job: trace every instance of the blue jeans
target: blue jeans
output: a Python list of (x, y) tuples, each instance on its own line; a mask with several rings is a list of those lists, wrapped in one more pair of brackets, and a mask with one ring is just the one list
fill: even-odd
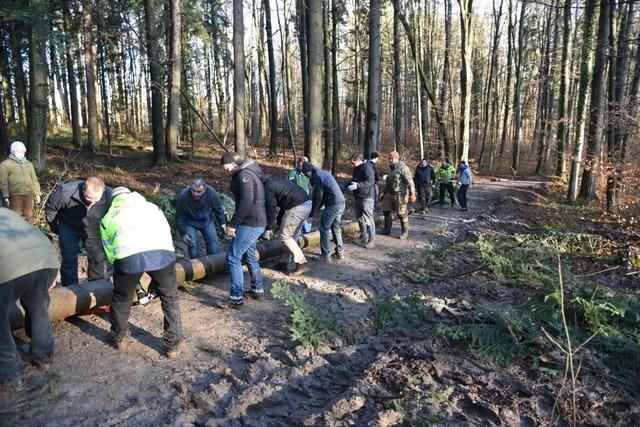
[(264, 293), (264, 279), (255, 252), (258, 239), (265, 230), (265, 227), (250, 227), (241, 225), (236, 230), (236, 234), (229, 246), (226, 258), (228, 268), (231, 282), (230, 299), (235, 300), (242, 300), (244, 291), (244, 278), (242, 266), (242, 262), (246, 262), (251, 278), (251, 290), (257, 293)]
[(205, 222), (199, 221), (187, 221), (185, 223), (185, 229), (186, 233), (194, 244), (189, 247), (189, 254), (191, 259), (200, 257), (200, 250), (197, 237), (197, 233), (199, 230), (205, 240), (207, 255), (211, 255), (220, 252), (218, 237), (214, 221), (209, 221)]
[(344, 252), (341, 227), (341, 219), (346, 205), (343, 203), (331, 206), (325, 206), (320, 221), (320, 229), (321, 253), (322, 257), (330, 257), (329, 244), (329, 232), (331, 231), (336, 246), (335, 253), (338, 254), (343, 254)]

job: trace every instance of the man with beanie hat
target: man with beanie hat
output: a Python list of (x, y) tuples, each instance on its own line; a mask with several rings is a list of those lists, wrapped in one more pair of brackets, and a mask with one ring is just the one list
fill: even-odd
[(180, 306), (175, 271), (175, 256), (170, 226), (160, 209), (155, 205), (146, 201), (143, 196), (124, 187), (118, 187), (113, 190), (109, 208), (100, 223), (100, 231), (105, 252), (109, 260), (114, 266), (113, 282), (114, 288), (110, 309), (111, 330), (110, 335), (110, 345), (118, 351), (128, 345), (129, 328), (128, 322), (135, 289), (144, 271), (152, 278), (155, 291), (160, 298), (164, 319), (164, 353), (167, 358), (177, 358), (181, 353), (182, 328)]
[(398, 152), (393, 149), (388, 155), (390, 170), (385, 181), (385, 186), (381, 198), (384, 217), (384, 229), (381, 234), (386, 235), (390, 234), (392, 226), (392, 215), (395, 211), (401, 222), (402, 233), (398, 239), (407, 239), (409, 230), (409, 222), (407, 204), (409, 202), (414, 203), (416, 200), (416, 193), (413, 179), (410, 168), (400, 160), (400, 156)]
[(202, 235), (205, 242), (207, 255), (218, 253), (220, 249), (214, 218), (214, 211), (218, 222), (223, 230), (227, 228), (224, 208), (214, 188), (201, 178), (195, 178), (190, 185), (179, 192), (175, 218), (178, 229), (189, 248), (189, 253), (191, 260), (200, 257), (200, 251), (197, 238), (198, 230)]
[(324, 262), (332, 260), (329, 245), (329, 231), (332, 235), (336, 246), (333, 254), (335, 259), (340, 260), (344, 259), (344, 249), (342, 237), (341, 220), (345, 207), (345, 199), (335, 178), (329, 173), (316, 167), (310, 163), (304, 163), (302, 166), (302, 171), (309, 179), (313, 187), (312, 206), (310, 217), (317, 217), (321, 207), (325, 206), (320, 219), (320, 230), (321, 258)]
[(239, 154), (232, 152), (225, 152), (220, 161), (225, 172), (231, 174), (231, 190), (234, 196), (236, 209), (233, 216), (227, 225), (227, 235), (232, 238), (226, 257), (231, 283), (229, 298), (216, 304), (221, 308), (239, 308), (243, 305), (244, 291), (244, 278), (242, 266), (243, 259), (247, 265), (251, 278), (251, 289), (246, 294), (256, 300), (264, 300), (264, 280), (256, 254), (256, 246), (259, 238), (265, 230), (267, 224), (265, 208), (265, 195), (263, 182), (264, 176), (258, 164), (252, 160), (246, 160)]
[(32, 163), (26, 159), (26, 147), (21, 141), (14, 141), (11, 145), (9, 158), (0, 163), (0, 189), (4, 198), (4, 204), (7, 205), (29, 222), (32, 222), (33, 208), (33, 202), (40, 203), (40, 186)]
[(9, 312), (18, 299), (25, 312), (25, 330), (31, 341), (23, 357), (38, 368), (46, 369), (52, 357), (54, 346), (48, 310), (50, 300), (47, 292), (55, 283), (59, 264), (55, 250), (45, 235), (38, 229), (24, 221), (17, 213), (5, 208), (0, 208), (0, 292), (0, 392), (18, 392), (23, 384), (20, 358), (12, 335), (9, 320)]
[(78, 255), (79, 243), (83, 243), (87, 251), (88, 267), (88, 280), (97, 280), (106, 276), (104, 254), (100, 240), (99, 223), (107, 208), (107, 203), (111, 196), (111, 189), (107, 187), (102, 179), (95, 177), (90, 177), (83, 181), (76, 181), (60, 184), (48, 199), (45, 206), (45, 213), (46, 219), (52, 232), (58, 234), (62, 259), (60, 272), (63, 286), (67, 286), (78, 283)]

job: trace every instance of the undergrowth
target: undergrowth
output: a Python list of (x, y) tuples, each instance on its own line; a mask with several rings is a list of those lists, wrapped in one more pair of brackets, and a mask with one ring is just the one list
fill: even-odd
[(425, 322), (433, 319), (424, 304), (425, 295), (419, 293), (403, 297), (397, 295), (390, 297), (382, 297), (369, 300), (369, 304), (373, 312), (373, 326), (378, 331), (383, 331), (389, 328), (400, 326), (416, 327)]
[(306, 292), (302, 292), (294, 291), (291, 285), (285, 282), (279, 281), (272, 285), (271, 292), (274, 297), (284, 302), (285, 307), (289, 309), (291, 316), (290, 332), (293, 341), (304, 346), (317, 348), (322, 345), (329, 345), (333, 336), (338, 335), (339, 328), (337, 322), (330, 316), (313, 307), (306, 299)]

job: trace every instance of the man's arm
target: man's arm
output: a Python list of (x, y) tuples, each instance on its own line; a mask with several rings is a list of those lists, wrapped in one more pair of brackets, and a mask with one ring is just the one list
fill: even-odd
[(265, 186), (265, 208), (267, 220), (267, 225), (266, 230), (274, 230), (276, 223), (276, 217), (277, 201), (272, 187)]
[(4, 164), (4, 162), (3, 162), (1, 163), (0, 164), (0, 192), (5, 196), (3, 197), (8, 199), (9, 194), (8, 185), (8, 172)]
[(176, 213), (175, 217), (176, 225), (180, 234), (182, 235), (186, 234), (186, 201), (184, 197), (181, 197), (183, 193), (179, 194), (176, 209)]
[(225, 210), (221, 200), (215, 189), (212, 188), (213, 209), (218, 222), (221, 226), (226, 224), (226, 219)]
[(60, 209), (64, 208), (64, 203), (63, 190), (62, 186), (58, 186), (58, 187), (48, 199), (45, 205), (45, 214), (46, 220), (50, 227), (51, 231), (57, 234), (57, 216)]
[(311, 212), (309, 216), (312, 217), (316, 217), (322, 203), (323, 194), (323, 190), (322, 185), (319, 179), (315, 178), (313, 181), (313, 191), (312, 204), (312, 208)]
[(236, 177), (240, 182), (240, 195), (238, 203), (236, 205), (236, 209), (234, 215), (228, 224), (231, 228), (236, 229), (242, 222), (247, 215), (248, 215), (253, 204), (254, 196), (253, 179), (248, 176), (249, 172), (240, 172), (240, 176)]

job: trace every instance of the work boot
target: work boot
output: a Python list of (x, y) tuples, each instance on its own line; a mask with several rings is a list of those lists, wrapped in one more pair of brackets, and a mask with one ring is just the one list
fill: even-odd
[(385, 213), (384, 216), (384, 228), (382, 232), (379, 234), (385, 235), (389, 235), (391, 232), (392, 222), (392, 218), (391, 213)]
[(222, 309), (240, 309), (243, 305), (243, 301), (242, 299), (236, 300), (230, 298), (226, 298), (226, 299), (219, 301), (216, 303), (216, 307)]
[(176, 359), (181, 356), (184, 351), (184, 346), (182, 342), (181, 342), (176, 345), (171, 347), (165, 347), (164, 354), (166, 358), (171, 359)]
[(245, 293), (249, 296), (249, 297), (255, 300), (260, 301), (264, 300), (265, 297), (264, 292), (258, 292), (252, 289)]
[(295, 263), (295, 267), (288, 272), (289, 276), (298, 276), (305, 273), (309, 271), (309, 266), (307, 262), (303, 263)]
[(41, 371), (46, 371), (50, 370), (51, 366), (51, 360), (44, 360), (40, 358), (34, 356), (31, 352), (31, 348), (29, 343), (25, 343), (19, 347), (19, 350), (21, 358), (36, 368)]
[(375, 247), (375, 244), (373, 240), (372, 240), (368, 242), (367, 242), (364, 247), (366, 249), (371, 249)]
[(124, 337), (120, 338), (116, 338), (115, 336), (111, 335), (109, 337), (109, 345), (116, 350), (122, 350), (130, 346), (131, 342), (130, 333), (128, 330)]
[(409, 228), (409, 222), (407, 218), (403, 219), (402, 219), (401, 223), (402, 233), (398, 238), (402, 240), (404, 240), (408, 238)]

